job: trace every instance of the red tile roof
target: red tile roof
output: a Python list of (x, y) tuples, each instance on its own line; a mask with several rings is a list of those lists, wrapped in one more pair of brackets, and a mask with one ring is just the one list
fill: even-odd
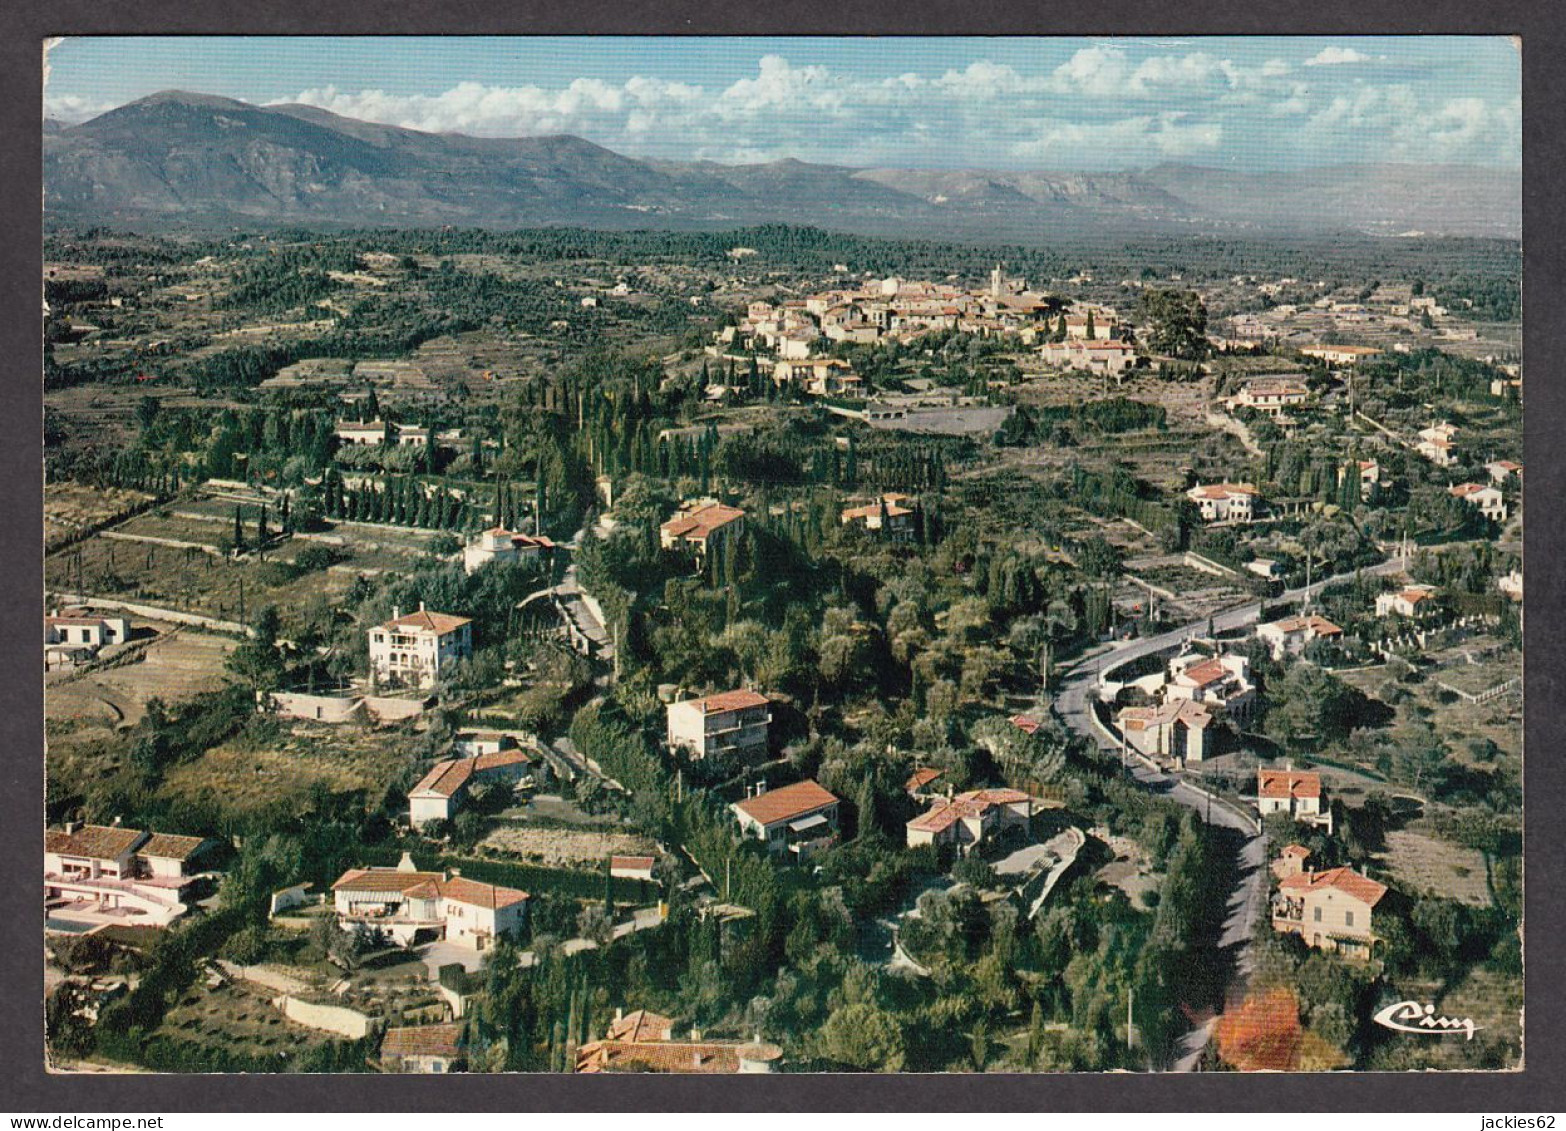
[(183, 861), (189, 859), (207, 842), (202, 838), (159, 833), (153, 833), (147, 841), (137, 849), (138, 855)]
[(1305, 893), (1331, 888), (1373, 907), (1378, 903), (1389, 889), (1385, 886), (1344, 866), (1320, 872), (1302, 872), (1279, 881), (1280, 890)]
[(1321, 782), (1319, 773), (1298, 771), (1258, 769), (1258, 791), (1261, 798), (1319, 798), (1321, 793)]
[(441, 896), (448, 900), (466, 905), (496, 910), (503, 909), (528, 900), (530, 895), (523, 891), (461, 877), (453, 877), (441, 882), (439, 886)]
[(448, 798), (453, 796), (467, 784), (472, 776), (476, 759), (453, 759), (437, 763), (417, 784), (410, 792), (410, 796), (429, 792)]
[(1297, 844), (1291, 844), (1284, 847), (1280, 852), (1281, 856), (1305, 858), (1310, 855), (1310, 850), (1304, 846)]
[(389, 630), (401, 630), (430, 631), (443, 636), (471, 623), (471, 618), (420, 610), (420, 611), (387, 621), (379, 627)]
[(781, 1056), (781, 1049), (771, 1045), (746, 1045), (711, 1042), (657, 1042), (601, 1041), (582, 1046), (577, 1055), (576, 1071), (581, 1073), (626, 1072), (713, 1074), (738, 1073), (741, 1053), (748, 1059), (774, 1060)]
[(1212, 658), (1185, 668), (1177, 677), (1197, 688), (1201, 688), (1220, 681), (1230, 674), (1218, 658)]
[(1027, 715), (1020, 714), (1011, 717), (1009, 721), (1020, 730), (1029, 735), (1035, 734), (1042, 724), (1039, 720)]
[(921, 789), (944, 775), (945, 771), (940, 769), (929, 767), (917, 767), (905, 783), (905, 791), (911, 791)]
[(714, 503), (676, 516), (663, 524), (662, 531), (670, 536), (693, 540), (703, 540), (716, 530), (744, 517), (743, 510)]
[(115, 826), (85, 825), (71, 833), (59, 828), (46, 831), (45, 851), (49, 853), (99, 859), (116, 859), (133, 849), (147, 834), (140, 830)]
[(839, 799), (813, 780), (807, 779), (736, 803), (733, 807), (763, 825), (770, 825), (796, 818), (837, 803)]
[(333, 891), (393, 892), (407, 893), (423, 884), (440, 882), (445, 878), (442, 873), (410, 871), (401, 871), (396, 868), (372, 867), (373, 868), (350, 869), (331, 886)]
[(1196, 487), (1192, 489), (1193, 494), (1202, 498), (1221, 499), (1237, 495), (1255, 496), (1259, 493), (1253, 485), (1245, 484), (1219, 483)]
[(770, 701), (766, 696), (748, 689), (738, 689), (683, 702), (692, 706), (703, 714), (738, 710), (766, 705)]
[(386, 1030), (381, 1047), (381, 1057), (445, 1057), (454, 1058), (461, 1053), (463, 1026), (459, 1023), (391, 1028)]
[(620, 1017), (611, 1024), (607, 1032), (607, 1039), (611, 1041), (667, 1041), (673, 1034), (674, 1021), (670, 1018), (644, 1009), (640, 1009)]

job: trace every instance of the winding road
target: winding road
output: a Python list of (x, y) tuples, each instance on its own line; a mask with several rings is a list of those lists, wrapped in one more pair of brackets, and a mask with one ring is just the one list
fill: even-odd
[[(1209, 825), (1236, 833), (1235, 883), (1229, 894), (1227, 912), (1216, 946), (1232, 960), (1224, 999), (1231, 1004), (1241, 999), (1253, 964), (1252, 945), (1266, 895), (1266, 838), (1260, 831), (1257, 818), (1210, 796), (1174, 775), (1160, 771), (1151, 761), (1135, 756), (1130, 773), (1142, 785), (1196, 811)], [(1206, 629), (1208, 617), (1156, 635), (1128, 641), (1066, 669), (1054, 702), (1054, 711), (1064, 724), (1106, 751), (1119, 754), (1121, 747), (1092, 717), (1094, 697), (1104, 672), (1146, 656), (1172, 649)], [(1193, 1070), (1208, 1039), (1215, 1019), (1196, 1025), (1181, 1039), (1179, 1055), (1171, 1066), (1176, 1072)], [(1264, 602), (1250, 601), (1210, 617), (1215, 634), (1247, 626), (1258, 621)], [(1298, 603), (1318, 595), (1323, 589), (1353, 579), (1353, 573), (1331, 576), (1306, 587), (1287, 591), (1265, 604)], [(1401, 559), (1394, 558), (1362, 571), (1367, 577), (1393, 573), (1403, 569)]]

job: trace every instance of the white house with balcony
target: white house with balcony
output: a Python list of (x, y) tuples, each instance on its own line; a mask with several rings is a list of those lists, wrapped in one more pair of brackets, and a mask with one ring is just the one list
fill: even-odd
[(1195, 503), (1204, 522), (1249, 522), (1255, 517), (1259, 507), (1259, 491), (1251, 484), (1222, 482), (1192, 487), (1187, 492), (1187, 497)]
[(63, 828), (46, 830), (44, 861), (44, 886), (46, 917), (60, 922), (99, 924), (112, 923), (164, 927), (186, 912), (196, 874), (191, 865), (208, 844), (201, 838), (155, 833), (125, 827), (67, 823)]
[(422, 604), (417, 612), (404, 616), (396, 609), (392, 619), (369, 630), (369, 655), (372, 680), (379, 688), (429, 689), (450, 666), (472, 654), (472, 623), (470, 618), (426, 611)]
[(723, 758), (733, 757), (758, 762), (766, 753), (770, 720), (770, 701), (766, 696), (751, 690), (741, 689), (669, 704), (666, 709), (667, 741), (671, 750), (685, 750), (692, 759)]

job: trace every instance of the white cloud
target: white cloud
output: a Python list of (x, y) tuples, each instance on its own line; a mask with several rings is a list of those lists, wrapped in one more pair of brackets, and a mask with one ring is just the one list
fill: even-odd
[[(1521, 113), (1447, 90), (1438, 98), (1404, 85), (1381, 86), (1314, 71), (1305, 82), (1298, 65), (1279, 58), (1234, 60), (1204, 50), (1137, 55), (1148, 46), (1105, 43), (1081, 48), (1057, 66), (1032, 72), (985, 58), (943, 71), (871, 77), (767, 54), (750, 75), (714, 86), (639, 75), (617, 82), (587, 77), (553, 86), (464, 83), (425, 96), (326, 87), (300, 92), (297, 99), (344, 115), (424, 130), (501, 137), (572, 132), (634, 156), (696, 157), (722, 161), (763, 161), (786, 157), (840, 164), (918, 167), (1033, 163), (1060, 169), (1113, 169), (1199, 156), (1227, 147), (1282, 153), (1281, 163), (1398, 160), (1513, 160)], [(1326, 48), (1315, 58), (1343, 62), (1353, 48)]]
[(46, 94), (44, 98), (44, 116), (73, 124), (87, 120), (114, 108), (114, 104), (85, 98), (81, 96), (68, 94)]
[(1305, 61), (1304, 66), (1326, 66), (1362, 63), (1385, 59), (1385, 56), (1373, 57), (1350, 47), (1328, 46), (1310, 59)]
[(1047, 119), (1034, 122), (1034, 137), (1013, 144), (1010, 151), (1013, 156), (1027, 159), (1046, 160), (1112, 148), (1140, 162), (1186, 157), (1217, 148), (1224, 133), (1220, 122), (1189, 122), (1185, 113), (1174, 111), (1155, 115), (1143, 115), (1102, 123)]

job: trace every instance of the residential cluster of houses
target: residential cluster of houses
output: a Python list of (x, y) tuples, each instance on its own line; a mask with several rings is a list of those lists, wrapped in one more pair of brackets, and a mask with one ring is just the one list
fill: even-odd
[[(1279, 884), (1270, 909), (1273, 931), (1296, 934), (1313, 948), (1357, 958), (1370, 958), (1379, 939), (1374, 926), (1377, 910), (1385, 910), (1388, 887), (1346, 866), (1316, 871), (1310, 864), (1311, 851), (1298, 843), (1285, 846), (1270, 867)], [(1282, 814), (1307, 825), (1333, 832), (1332, 814), (1326, 802), (1319, 773), (1295, 770), (1287, 765), (1282, 769), (1259, 769), (1257, 783), (1258, 807), (1262, 815)]]
[(199, 877), (193, 866), (210, 845), (202, 838), (151, 832), (114, 825), (109, 826), (72, 823), (45, 832), (44, 889), (46, 919), (75, 930), (111, 923), (165, 927), (186, 912)]
[(1257, 691), (1246, 656), (1225, 651), (1211, 656), (1199, 651), (1186, 651), (1170, 660), (1165, 670), (1137, 680), (1132, 684), (1151, 700), (1148, 704), (1123, 707), (1116, 715), (1116, 723), (1128, 748), (1148, 757), (1184, 766), (1200, 763), (1213, 752), (1212, 737), (1215, 722), (1223, 716), (1244, 723), (1257, 707)]
[(770, 377), (779, 384), (791, 384), (817, 396), (854, 395), (862, 388), (862, 379), (844, 361), (818, 356), (837, 343), (868, 345), (885, 340), (908, 341), (933, 331), (951, 330), (984, 336), (1014, 333), (1028, 346), (1055, 335), (1064, 321), (1065, 340), (1045, 343), (1039, 349), (1048, 364), (1112, 374), (1122, 373), (1136, 363), (1135, 347), (1117, 338), (1118, 320), (1113, 310), (1081, 304), (1062, 312), (1059, 300), (1028, 289), (1025, 280), (1009, 278), (997, 265), (986, 288), (974, 289), (943, 283), (889, 278), (782, 302), (752, 301), (736, 323), (716, 332), (717, 349), (765, 350), (775, 355)]

